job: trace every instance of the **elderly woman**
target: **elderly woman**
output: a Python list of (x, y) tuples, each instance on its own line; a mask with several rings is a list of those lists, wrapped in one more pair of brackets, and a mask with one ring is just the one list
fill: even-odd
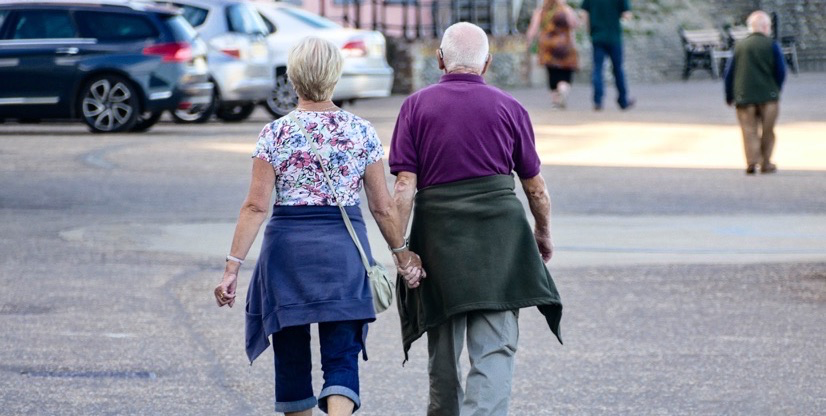
[(548, 74), (548, 84), (551, 91), (553, 108), (564, 109), (567, 104), (567, 97), (570, 90), (574, 71), (578, 68), (578, 57), (573, 34), (579, 24), (576, 14), (568, 4), (566, 0), (544, 0), (541, 6), (535, 10), (526, 35), (529, 42), (538, 36), (538, 56), (539, 64), (546, 67)]
[[(423, 274), (418, 256), (407, 250), (402, 227), (387, 188), (382, 160), (383, 149), (374, 129), (367, 121), (336, 107), (330, 100), (342, 70), (342, 58), (338, 49), (330, 42), (316, 38), (306, 38), (292, 49), (288, 58), (288, 75), (299, 97), (298, 107), (291, 115), (271, 122), (261, 132), (254, 154), (252, 178), (248, 196), (242, 206), (222, 281), (214, 290), (218, 306), (234, 306), (238, 271), (266, 217), (273, 188), (275, 192), (275, 203), (247, 296), (246, 317), (246, 351), (251, 362), (270, 345), (268, 336), (272, 337), (275, 371), (275, 410), (290, 415), (311, 415), (314, 405), (332, 415), (349, 415), (360, 407), (358, 367), (359, 352), (367, 359), (365, 346), (367, 323), (375, 320), (370, 284), (358, 251), (336, 204), (344, 206), (367, 256), (371, 256), (364, 222), (359, 209), (359, 194), (363, 182), (370, 209), (403, 275), (417, 282)], [(317, 399), (314, 395), (311, 378), (310, 323), (318, 323), (324, 385)], [(334, 189), (329, 189), (321, 163), (330, 174)], [(316, 154), (306, 137), (311, 137), (318, 150)]]

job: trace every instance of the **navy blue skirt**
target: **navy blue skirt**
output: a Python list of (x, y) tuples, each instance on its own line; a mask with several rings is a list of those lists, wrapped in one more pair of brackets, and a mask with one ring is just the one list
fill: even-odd
[[(250, 363), (268, 348), (270, 335), (285, 327), (322, 322), (360, 320), (366, 321), (362, 337), (366, 337), (366, 322), (376, 320), (369, 280), (356, 247), (347, 230), (337, 206), (275, 206), (265, 232), (261, 252), (250, 282), (246, 307), (246, 350)], [(358, 205), (345, 208), (364, 248), (372, 262), (365, 224)]]

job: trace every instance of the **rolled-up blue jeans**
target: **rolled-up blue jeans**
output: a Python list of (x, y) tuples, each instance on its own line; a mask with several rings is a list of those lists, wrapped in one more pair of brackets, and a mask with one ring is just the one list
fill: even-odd
[(627, 95), (627, 90), (623, 67), (623, 56), (622, 43), (611, 44), (593, 43), (593, 63), (592, 80), (594, 92), (593, 100), (596, 106), (602, 106), (602, 102), (604, 94), (603, 71), (603, 66), (606, 55), (610, 58), (612, 65), (612, 70), (618, 93), (618, 97), (617, 102), (622, 109), (628, 106)]
[(367, 328), (363, 321), (339, 321), (318, 323), (322, 370), (324, 379), (323, 387), (318, 399), (314, 396), (311, 377), (312, 365), (310, 342), (310, 324), (286, 327), (272, 335), (275, 372), (275, 412), (296, 412), (313, 408), (317, 404), (322, 411), (327, 412), (327, 398), (331, 395), (341, 395), (355, 402), (354, 411), (360, 407), (359, 388), (358, 357), (363, 348), (363, 331)]

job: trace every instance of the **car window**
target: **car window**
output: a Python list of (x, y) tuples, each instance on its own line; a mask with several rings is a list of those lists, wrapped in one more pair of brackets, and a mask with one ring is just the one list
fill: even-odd
[(164, 22), (168, 25), (173, 35), (174, 41), (185, 42), (190, 42), (197, 36), (197, 32), (193, 28), (191, 24), (181, 15), (177, 15), (173, 16), (164, 16), (163, 18)]
[(267, 34), (271, 34), (276, 33), (277, 29), (277, 28), (273, 22), (268, 19), (262, 14), (258, 13), (264, 23), (267, 29)]
[[(8, 10), (0, 10), (0, 29), (2, 29), (5, 18), (8, 14)], [(3, 32), (1, 31), (0, 31), (1, 34)]]
[(287, 15), (304, 23), (314, 28), (321, 29), (325, 29), (340, 28), (341, 26), (330, 20), (301, 9), (284, 7), (286, 8), (280, 8), (279, 10)]
[(182, 14), (184, 18), (191, 26), (196, 27), (202, 25), (205, 21), (209, 12), (207, 9), (197, 7), (178, 3), (171, 3), (174, 5), (182, 9)]
[(267, 28), (265, 24), (261, 19), (260, 15), (256, 12), (248, 4), (234, 4), (227, 7), (226, 11), (230, 31), (239, 33), (252, 34), (267, 33)]
[(11, 39), (49, 39), (72, 38), (76, 37), (75, 28), (68, 11), (60, 10), (26, 10), (17, 12), (17, 19), (12, 30)]
[(156, 28), (145, 16), (134, 14), (112, 12), (80, 11), (76, 13), (76, 18), (80, 30), (84, 37), (89, 37), (104, 41), (129, 41), (156, 38), (159, 34)]

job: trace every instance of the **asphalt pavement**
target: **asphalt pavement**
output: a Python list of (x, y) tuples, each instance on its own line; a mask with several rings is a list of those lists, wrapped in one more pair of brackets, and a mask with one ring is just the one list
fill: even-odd
[[(826, 73), (791, 76), (782, 99), (775, 175), (745, 176), (740, 137), (732, 109), (723, 104), (720, 83), (704, 80), (630, 87), (639, 105), (626, 113), (609, 105), (599, 114), (591, 110), (588, 85), (576, 84), (567, 111), (550, 111), (548, 93), (540, 89), (511, 91), (530, 111), (553, 203), (555, 255), (549, 266), (565, 303), (562, 328), (565, 345), (558, 345), (536, 310), (522, 312), (511, 415), (826, 415), (826, 157)], [(210, 290), (219, 281), (236, 216), (250, 179), (249, 153), (269, 115), (260, 109), (246, 122), (235, 124), (177, 125), (166, 119), (146, 134), (92, 135), (79, 123), (0, 124), (0, 356), (0, 415), (248, 415), (273, 413), (272, 356), (267, 352), (250, 367), (243, 349), (243, 307), (217, 309)], [(423, 415), (427, 404), (427, 355), (423, 340), (414, 344), (410, 360), (403, 368), (398, 315), (391, 308), (371, 326), (368, 342), (370, 360), (361, 364), (363, 415)], [(356, 103), (345, 108), (372, 121), (387, 146), (402, 96)], [(372, 220), (368, 220), (373, 247), (384, 247)], [(251, 267), (244, 266), (240, 293), (243, 298)], [(315, 385), (322, 381), (315, 347)], [(386, 264), (390, 256), (374, 249)]]

